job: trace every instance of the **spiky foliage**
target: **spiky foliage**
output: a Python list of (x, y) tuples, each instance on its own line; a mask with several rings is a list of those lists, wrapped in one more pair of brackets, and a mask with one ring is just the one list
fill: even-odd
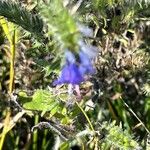
[(3, 16), (7, 18), (8, 20), (9, 21), (14, 23), (20, 26), (31, 33), (32, 33), (38, 37), (42, 37), (43, 35), (43, 22), (41, 18), (36, 14), (34, 14), (34, 15), (25, 8), (20, 5), (17, 3), (11, 1), (3, 0), (1, 1), (0, 2), (0, 16)]
[[(126, 130), (124, 130), (120, 122), (120, 125), (116, 125), (116, 122), (114, 121), (110, 122), (103, 122), (102, 125), (99, 125), (99, 130), (100, 131), (92, 132), (88, 129), (79, 132), (74, 136), (77, 138), (73, 138), (70, 140), (66, 141), (61, 144), (60, 149), (68, 150), (72, 146), (78, 143), (77, 142), (81, 144), (83, 148), (88, 149), (96, 149), (96, 148), (99, 150), (99, 149), (104, 150), (110, 149), (127, 150), (131, 150), (140, 149), (140, 147), (137, 140)], [(89, 142), (84, 142), (87, 140), (85, 140), (87, 137), (88, 141)]]
[(121, 126), (115, 125), (115, 120), (114, 122), (108, 123), (109, 122), (104, 122), (102, 126), (102, 129), (104, 129), (106, 133), (105, 136), (105, 137), (102, 144), (102, 148), (103, 150), (111, 148), (115, 149), (119, 148), (120, 149), (127, 150), (131, 149), (129, 150), (134, 150), (139, 148), (139, 143), (138, 145), (137, 141), (133, 140), (133, 137), (131, 136), (127, 130), (125, 130), (123, 131), (121, 123), (120, 125)]
[(76, 50), (77, 48), (77, 43), (79, 39), (79, 35), (77, 27), (74, 18), (73, 20), (73, 16), (71, 16), (68, 10), (64, 7), (63, 2), (64, 1), (56, 0), (49, 0), (46, 2), (40, 1), (39, 5), (38, 5), (40, 9), (40, 12), (43, 18), (46, 22), (48, 26), (48, 35), (53, 37), (56, 42), (58, 42), (58, 46), (62, 48), (60, 49), (68, 48), (71, 50)]

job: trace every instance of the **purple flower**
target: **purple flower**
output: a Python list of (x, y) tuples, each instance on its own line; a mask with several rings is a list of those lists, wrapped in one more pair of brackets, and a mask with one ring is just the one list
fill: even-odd
[(92, 59), (96, 57), (98, 53), (98, 51), (97, 47), (87, 44), (84, 44), (86, 43), (82, 40), (80, 40), (79, 43), (78, 43), (82, 51), (86, 54), (87, 54), (90, 59)]
[(68, 61), (70, 63), (75, 63), (76, 61), (75, 57), (71, 51), (67, 50), (65, 51), (65, 55), (66, 61)]
[(61, 74), (58, 80), (54, 81), (54, 85), (61, 84), (66, 84), (64, 83), (69, 84), (75, 85), (79, 84), (84, 81), (84, 78), (80, 72), (78, 66), (76, 64), (72, 63), (70, 65), (69, 61), (62, 69)]
[(72, 52), (71, 52), (67, 50), (66, 50), (65, 54), (66, 62), (62, 69), (60, 76), (58, 80), (54, 81), (54, 85), (61, 84), (70, 84), (74, 85), (79, 84), (84, 80), (84, 78), (81, 74), (79, 70), (79, 67), (77, 66), (75, 57)]
[(91, 59), (88, 54), (86, 54), (82, 49), (79, 53), (80, 62), (77, 62), (77, 61), (74, 55), (71, 51), (66, 50), (65, 55), (66, 60), (65, 64), (62, 68), (60, 76), (53, 84), (56, 85), (61, 84), (65, 84), (78, 85), (85, 80), (85, 75), (91, 74), (95, 73), (95, 69), (94, 69), (92, 64)]
[(94, 69), (92, 64), (91, 61), (91, 60), (87, 54), (82, 51), (81, 50), (79, 54), (80, 58), (80, 63), (81, 63), (79, 67), (79, 70), (82, 75), (89, 74), (94, 74), (95, 73), (95, 69)]

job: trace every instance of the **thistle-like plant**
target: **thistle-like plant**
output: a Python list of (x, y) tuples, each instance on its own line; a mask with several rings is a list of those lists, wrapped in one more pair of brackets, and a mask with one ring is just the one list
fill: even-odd
[(0, 16), (2, 16), (6, 17), (8, 21), (12, 22), (19, 26), (20, 26), (24, 29), (35, 35), (39, 38), (42, 38), (43, 36), (43, 22), (41, 18), (40, 18), (38, 14), (34, 14), (30, 12), (25, 8), (19, 4), (19, 3), (6, 0), (2, 0), (1, 2), (0, 0)]

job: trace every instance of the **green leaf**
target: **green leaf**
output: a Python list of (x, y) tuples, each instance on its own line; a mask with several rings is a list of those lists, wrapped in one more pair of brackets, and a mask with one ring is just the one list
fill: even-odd
[[(23, 108), (24, 107), (26, 109), (34, 110), (43, 111), (50, 111), (59, 105), (58, 100), (57, 102), (55, 96), (52, 95), (49, 91), (43, 90), (37, 90), (32, 97), (32, 99), (30, 96), (30, 101), (26, 101), (24, 100)], [(25, 98), (27, 99), (27, 97), (24, 97)], [(22, 98), (23, 100), (23, 96)]]
[(60, 106), (58, 105), (52, 109), (51, 110), (51, 114), (52, 116), (56, 114), (59, 110)]
[(18, 94), (19, 100), (22, 104), (32, 101), (32, 97), (28, 96), (26, 92), (22, 91), (21, 90)]

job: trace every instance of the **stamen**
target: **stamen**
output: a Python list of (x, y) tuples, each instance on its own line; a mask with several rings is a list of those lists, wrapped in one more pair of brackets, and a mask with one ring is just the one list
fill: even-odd
[(77, 96), (77, 100), (79, 100), (80, 101), (82, 97), (81, 94), (80, 90), (79, 85), (75, 85), (75, 89)]

